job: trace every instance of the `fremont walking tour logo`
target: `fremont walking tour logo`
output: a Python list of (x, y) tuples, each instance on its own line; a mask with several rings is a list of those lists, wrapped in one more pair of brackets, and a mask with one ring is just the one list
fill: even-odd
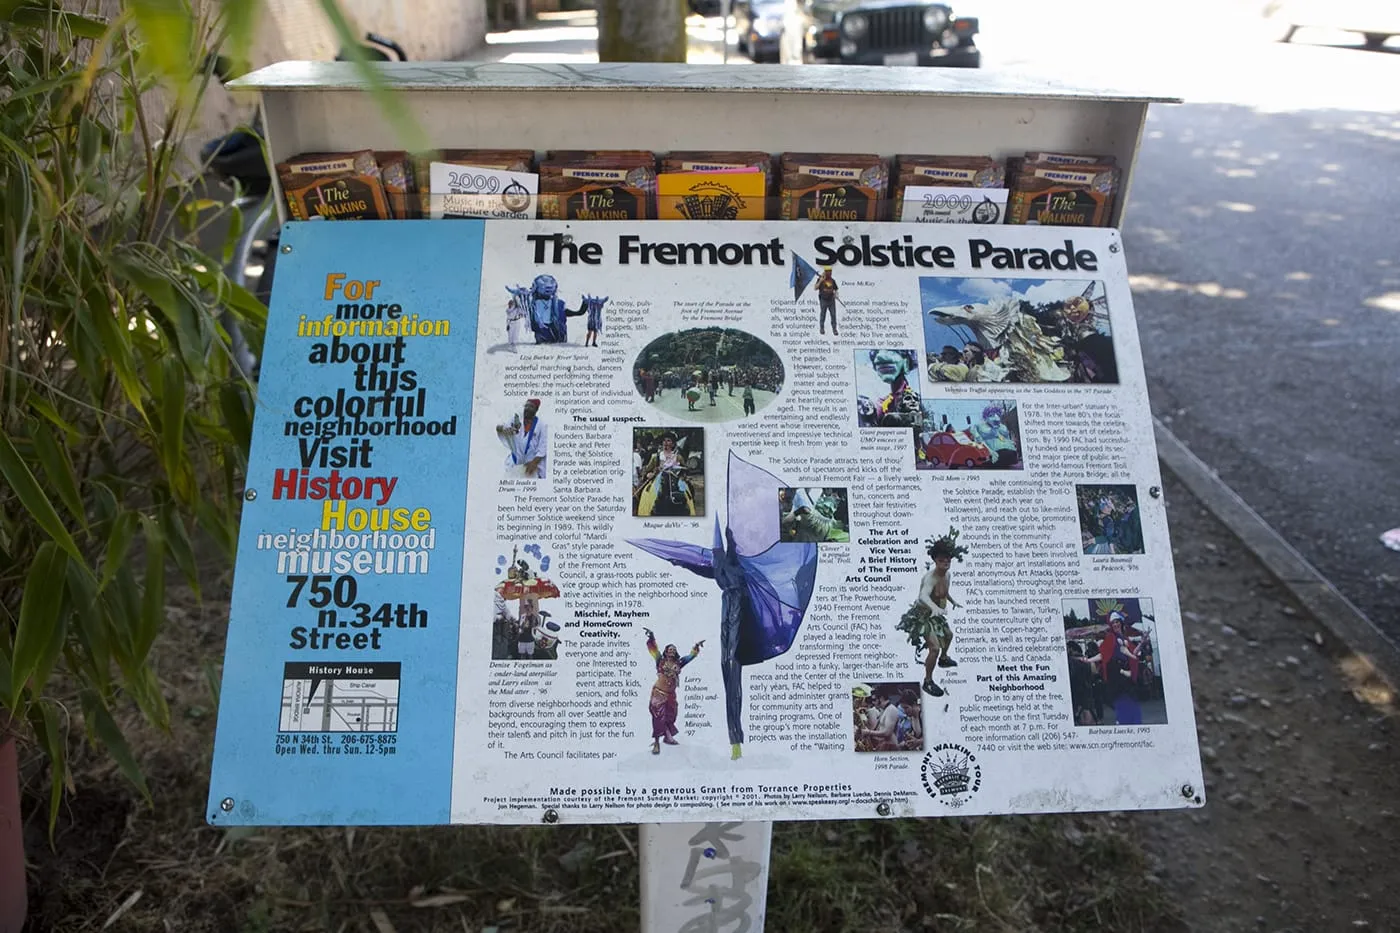
[(961, 808), (981, 787), (982, 771), (974, 753), (959, 744), (945, 743), (936, 746), (925, 755), (920, 770), (921, 780), (925, 789), (930, 796), (953, 808)]

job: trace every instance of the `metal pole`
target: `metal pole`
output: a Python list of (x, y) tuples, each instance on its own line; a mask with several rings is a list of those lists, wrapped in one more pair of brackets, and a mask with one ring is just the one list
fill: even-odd
[(772, 822), (726, 822), (712, 823), (643, 824), (639, 828), (641, 879), (641, 933), (763, 933), (772, 826)]

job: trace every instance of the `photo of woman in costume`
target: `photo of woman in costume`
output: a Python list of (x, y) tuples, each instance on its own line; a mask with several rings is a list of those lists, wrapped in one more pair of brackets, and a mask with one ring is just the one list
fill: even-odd
[(1152, 600), (1147, 598), (1063, 599), (1067, 662), (1069, 666), (1073, 718), (1076, 725), (1101, 726), (1162, 724), (1168, 721), (1155, 644), (1155, 621)]
[(696, 642), (689, 655), (680, 656), (675, 644), (668, 644), (663, 651), (659, 652), (653, 631), (643, 628), (647, 638), (646, 646), (655, 663), (657, 678), (650, 695), (649, 710), (652, 719), (653, 737), (652, 754), (659, 755), (661, 742), (670, 745), (677, 745), (678, 691), (681, 670), (698, 655), (704, 641)]
[(942, 697), (946, 691), (933, 681), (934, 667), (952, 668), (957, 665), (948, 652), (954, 636), (945, 615), (950, 605), (957, 609), (960, 604), (949, 593), (949, 569), (954, 558), (960, 562), (969, 549), (957, 543), (959, 532), (950, 526), (949, 533), (927, 542), (927, 552), (934, 565), (922, 578), (918, 597), (898, 622), (897, 629), (906, 634), (915, 651), (916, 662), (926, 652), (923, 662), (926, 674), (921, 689), (935, 697)]
[(659, 429), (655, 428), (634, 428), (634, 452), (643, 465), (633, 485), (633, 514), (639, 517), (680, 516), (704, 516), (704, 428)]

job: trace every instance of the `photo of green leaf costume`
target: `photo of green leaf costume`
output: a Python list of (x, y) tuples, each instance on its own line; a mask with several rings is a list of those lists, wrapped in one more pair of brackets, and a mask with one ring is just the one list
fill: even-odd
[(924, 691), (935, 697), (943, 696), (945, 692), (933, 679), (934, 667), (953, 667), (957, 665), (948, 652), (954, 636), (944, 613), (948, 607), (959, 608), (959, 603), (950, 596), (948, 573), (952, 560), (961, 561), (970, 548), (958, 544), (959, 531), (950, 526), (948, 534), (926, 541), (926, 550), (934, 565), (922, 578), (918, 597), (901, 617), (896, 629), (906, 634), (915, 651), (916, 662), (927, 651), (927, 656), (922, 658), (925, 668)]

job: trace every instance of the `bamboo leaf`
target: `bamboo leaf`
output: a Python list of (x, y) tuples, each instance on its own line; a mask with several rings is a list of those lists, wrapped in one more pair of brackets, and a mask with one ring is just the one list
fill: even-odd
[(234, 384), (227, 384), (220, 389), (220, 406), (225, 425), (232, 435), (234, 442), (246, 458), (251, 442), (251, 423), (248, 412), (248, 405), (246, 393)]
[(180, 0), (127, 0), (127, 5), (145, 41), (145, 51), (158, 71), (168, 78), (184, 82), (193, 72), (193, 53), (195, 46), (192, 14), (188, 6)]
[(58, 446), (51, 430), (44, 423), (37, 423), (33, 430), (35, 450), (47, 476), (58, 496), (70, 513), (86, 531), (87, 525), (86, 514), (72, 465), (65, 451)]
[(68, 777), (68, 768), (66, 754), (66, 737), (50, 703), (39, 703), (29, 709), (29, 721), (39, 743), (46, 751), (51, 763), (50, 798), (48, 825), (49, 836), (52, 841), (63, 793)]
[(158, 523), (143, 515), (140, 520), (146, 547), (146, 566), (139, 625), (135, 642), (134, 661), (143, 665), (150, 649), (164, 622), (166, 539)]
[(162, 270), (156, 269), (143, 257), (129, 251), (113, 252), (109, 260), (113, 269), (148, 298), (164, 314), (156, 320), (166, 325), (171, 338), (190, 372), (201, 376), (205, 371), (197, 314), (194, 307)]
[(192, 491), (184, 488), (187, 484), (182, 481), (187, 473), (184, 451), (186, 400), (184, 373), (179, 363), (168, 356), (162, 363), (161, 396), (161, 424), (160, 435), (161, 457), (171, 484), (182, 492), (182, 497)]
[(82, 695), (82, 705), (85, 718), (94, 737), (105, 746), (123, 773), (140, 792), (149, 804), (151, 798), (145, 777), (118, 725), (113, 718), (104, 699), (93, 690), (85, 690)]
[(115, 577), (119, 568), (123, 565), (131, 542), (138, 524), (137, 513), (123, 510), (114, 520), (109, 534), (104, 556), (101, 576), (98, 587), (99, 591), (104, 590)]
[(75, 543), (53, 506), (6, 433), (0, 431), (0, 476), (4, 477), (33, 521), (38, 525), (65, 551), (74, 559), (81, 562), (82, 556)]
[(80, 436), (79, 430), (72, 424), (63, 418), (49, 401), (37, 395), (31, 395), (28, 400), (30, 407), (62, 431), (69, 442), (77, 440)]
[(200, 587), (195, 554), (183, 521), (173, 505), (167, 504), (160, 510), (161, 528), (165, 536), (166, 550), (195, 594), (196, 598), (200, 598)]
[(57, 10), (49, 6), (31, 2), (16, 2), (6, 0), (0, 7), (0, 22), (9, 22), (15, 26), (47, 30), (63, 28), (78, 38), (101, 39), (106, 32), (107, 24), (94, 18)]
[[(39, 546), (26, 578), (20, 606), (11, 666), (10, 693), (7, 699), (8, 709), (17, 709), (20, 695), (43, 662), (55, 629), (59, 624), (65, 589), (64, 579), (67, 556), (50, 540)], [(34, 693), (38, 694), (42, 687), (40, 683)]]
[(226, 34), (225, 48), (233, 63), (233, 76), (241, 73), (248, 67), (249, 53), (255, 34), (255, 27), (263, 6), (262, 0), (224, 0), (222, 8)]
[(86, 651), (86, 657), (76, 659), (87, 663), (73, 664), (74, 668), (86, 672), (87, 682), (105, 694), (110, 688), (111, 651), (110, 646), (111, 621), (106, 600), (100, 598), (96, 582), (85, 566), (69, 561), (68, 566), (68, 584), (71, 608), (74, 614), (76, 642)]

